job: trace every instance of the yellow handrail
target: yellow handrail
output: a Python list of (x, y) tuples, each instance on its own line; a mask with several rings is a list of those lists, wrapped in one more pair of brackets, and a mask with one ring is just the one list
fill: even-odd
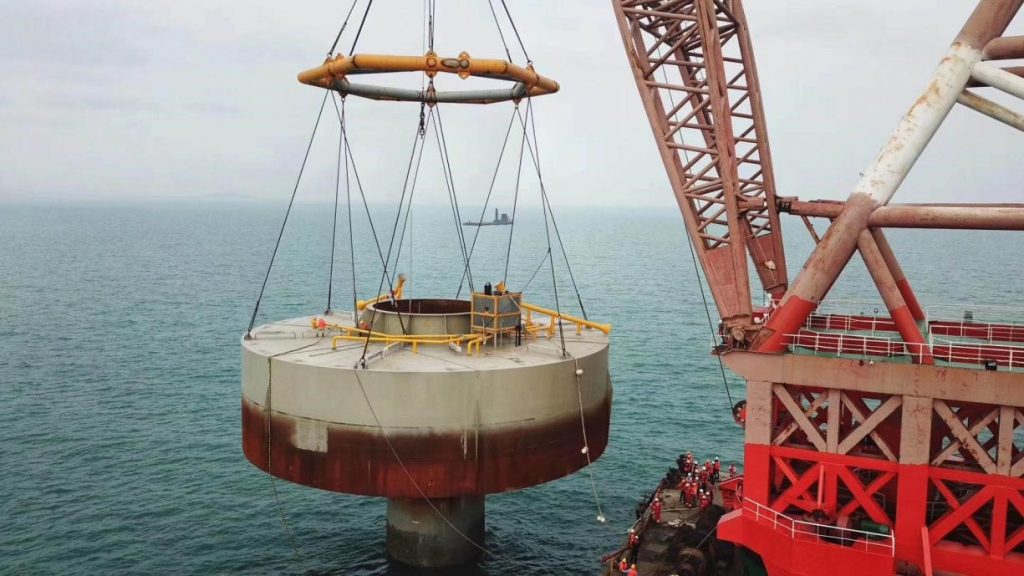
[(576, 325), (577, 329), (577, 334), (581, 334), (583, 326), (601, 331), (605, 335), (609, 334), (612, 328), (611, 324), (603, 324), (594, 322), (581, 318), (565, 314), (561, 314), (557, 311), (522, 302), (520, 306), (523, 309), (543, 314), (553, 319), (549, 327), (549, 333), (553, 333), (555, 325), (554, 319), (566, 320)]
[[(418, 352), (419, 344), (436, 345), (454, 344), (459, 345), (465, 344), (467, 354), (474, 353), (478, 355), (483, 344), (489, 339), (487, 335), (481, 334), (447, 334), (397, 335), (377, 332), (361, 328), (325, 323), (322, 327), (340, 330), (343, 334), (332, 337), (332, 349), (336, 349), (338, 341), (365, 341), (387, 343), (398, 343), (411, 344), (414, 352)], [(320, 328), (315, 317), (312, 321), (314, 328)]]
[[(367, 306), (376, 304), (390, 299), (392, 294), (388, 293), (386, 294), (382, 294), (374, 298), (366, 300), (359, 300), (357, 303), (357, 309), (360, 311), (364, 310)], [(404, 274), (400, 274), (393, 290), (395, 299), (397, 300), (401, 299), (406, 278)]]

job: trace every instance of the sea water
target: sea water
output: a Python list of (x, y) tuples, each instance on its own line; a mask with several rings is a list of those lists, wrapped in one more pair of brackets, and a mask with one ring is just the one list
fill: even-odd
[[(248, 324), (285, 209), (280, 203), (96, 203), (0, 204), (0, 574), (409, 574), (413, 571), (389, 564), (384, 551), (385, 500), (336, 494), (272, 480), (245, 461), (240, 444), (239, 340)], [(486, 557), (469, 575), (593, 574), (600, 556), (620, 546), (639, 497), (654, 487), (681, 451), (740, 464), (743, 432), (731, 420), (730, 404), (744, 397), (743, 381), (729, 374), (730, 400), (711, 349), (708, 321), (678, 211), (666, 208), (556, 208), (555, 217), (587, 316), (612, 325), (611, 372), (615, 392), (610, 443), (604, 456), (589, 469), (544, 485), (487, 499)], [(471, 269), (475, 287), (507, 277), (511, 289), (526, 287), (526, 300), (549, 308), (557, 306), (573, 314), (583, 314), (553, 231), (556, 285), (545, 259), (548, 242), (539, 208), (519, 210), (514, 227), (456, 228), (450, 207), (415, 207), (396, 269), (407, 274), (412, 297), (455, 297), (464, 266), (457, 229), (470, 245), (478, 232)], [(892, 231), (889, 238), (925, 304), (1019, 305), (1024, 247), (1020, 234), (988, 232)], [(256, 322), (322, 312), (327, 304), (333, 205), (298, 205), (292, 214)], [(381, 285), (381, 260), (395, 225), (394, 211), (379, 206), (372, 211), (381, 244), (379, 253), (360, 206), (353, 206), (357, 297), (373, 297)], [(333, 273), (332, 308), (350, 311), (353, 293), (346, 213), (341, 207)], [(835, 289), (836, 297), (868, 301), (863, 312), (882, 307), (857, 256)], [(814, 245), (799, 220), (784, 219), (791, 278)], [(478, 220), (481, 207), (460, 207), (461, 220)], [(608, 523), (597, 522), (599, 505)]]

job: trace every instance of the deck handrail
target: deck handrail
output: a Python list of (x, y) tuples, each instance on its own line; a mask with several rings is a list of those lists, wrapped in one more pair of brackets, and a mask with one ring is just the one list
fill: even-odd
[(790, 517), (746, 497), (743, 502), (742, 514), (758, 523), (770, 522), (774, 530), (784, 533), (788, 533), (791, 539), (814, 537), (815, 542), (837, 545), (862, 546), (864, 551), (874, 553), (884, 552), (893, 557), (895, 553), (895, 540), (893, 534), (885, 534), (799, 520)]
[(970, 364), (980, 364), (989, 359), (997, 361), (1011, 371), (1024, 368), (1024, 346), (1005, 343), (970, 342), (938, 338), (930, 334), (928, 343), (911, 343), (895, 338), (836, 332), (822, 332), (803, 328), (800, 332), (786, 335), (789, 347), (811, 349), (815, 355), (822, 353), (830, 355), (849, 354), (858, 354), (864, 357), (878, 357), (909, 356), (920, 362), (926, 356), (951, 363)]

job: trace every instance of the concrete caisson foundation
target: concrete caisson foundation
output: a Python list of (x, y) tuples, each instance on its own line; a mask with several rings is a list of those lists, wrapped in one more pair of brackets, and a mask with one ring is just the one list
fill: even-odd
[(453, 498), (431, 500), (429, 504), (424, 499), (389, 499), (387, 509), (387, 550), (390, 557), (405, 564), (427, 568), (439, 568), (467, 564), (477, 559), (484, 544), (485, 520), (485, 500), (483, 496), (462, 496)]
[[(422, 498), (428, 497), (460, 531), (482, 544), (484, 496), (530, 487), (571, 474), (600, 457), (607, 445), (612, 396), (608, 365), (608, 337), (596, 330), (576, 331), (575, 325), (565, 325), (565, 356), (558, 338), (543, 328), (517, 346), (513, 341), (486, 344), (479, 352), (445, 346), (371, 343), (364, 366), (362, 341), (340, 340), (332, 346), (333, 333), (314, 330), (307, 316), (260, 326), (242, 344), (242, 434), (244, 453), (251, 463), (276, 477), (324, 490), (388, 498), (388, 550), (395, 559), (414, 566), (439, 567), (471, 562), (480, 550), (457, 533)], [(362, 321), (383, 333), (465, 334), (470, 328), (468, 306), (454, 301), (400, 301), (403, 313), (382, 311), (378, 317), (364, 313)], [(352, 325), (351, 316), (327, 316), (330, 325)], [(420, 306), (435, 309), (434, 313), (420, 312)]]

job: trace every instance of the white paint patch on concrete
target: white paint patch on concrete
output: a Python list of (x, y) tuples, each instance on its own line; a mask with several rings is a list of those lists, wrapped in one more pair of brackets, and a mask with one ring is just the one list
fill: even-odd
[(297, 418), (292, 440), (295, 447), (304, 450), (325, 453), (327, 452), (327, 423), (322, 421), (302, 418)]

